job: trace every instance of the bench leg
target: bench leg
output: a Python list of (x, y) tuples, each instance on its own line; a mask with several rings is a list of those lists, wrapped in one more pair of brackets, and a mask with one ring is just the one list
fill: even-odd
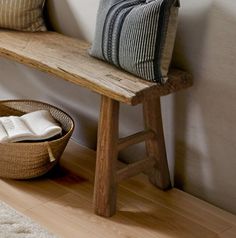
[(156, 134), (156, 136), (146, 141), (146, 148), (148, 156), (154, 158), (156, 162), (154, 167), (149, 173), (149, 178), (152, 183), (156, 186), (162, 189), (167, 189), (171, 187), (170, 177), (169, 172), (166, 154), (166, 151), (164, 138), (162, 121), (161, 110), (160, 97), (154, 96), (149, 98), (145, 98), (143, 105), (144, 120), (146, 129), (154, 131)]
[(117, 190), (116, 171), (116, 167), (118, 152), (117, 148), (118, 142), (118, 132), (119, 110), (119, 102), (111, 99), (105, 96), (102, 96), (100, 116), (98, 130), (97, 154), (96, 165), (95, 179), (94, 194), (94, 205), (95, 213), (101, 216), (108, 217), (112, 216), (116, 211), (116, 194)]

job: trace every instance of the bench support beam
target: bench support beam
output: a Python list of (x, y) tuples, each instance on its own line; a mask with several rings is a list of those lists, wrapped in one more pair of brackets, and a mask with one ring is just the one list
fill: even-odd
[(153, 159), (151, 158), (145, 158), (145, 159), (138, 161), (128, 165), (124, 168), (117, 171), (117, 182), (121, 182), (123, 180), (134, 176), (151, 168), (153, 168), (153, 167), (155, 163)]
[(137, 144), (146, 140), (155, 136), (155, 133), (153, 131), (149, 130), (150, 131), (145, 131), (139, 132), (130, 136), (124, 138), (120, 138), (118, 142), (118, 151), (122, 150), (126, 148), (135, 144)]

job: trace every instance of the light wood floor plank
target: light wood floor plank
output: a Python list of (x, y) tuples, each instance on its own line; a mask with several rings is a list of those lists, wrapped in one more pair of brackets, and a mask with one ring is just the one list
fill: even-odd
[[(61, 167), (59, 167), (45, 177), (28, 181), (0, 180), (0, 200), (4, 201), (18, 210), (29, 216), (53, 232), (61, 237), (80, 238), (173, 238), (232, 238), (236, 237), (235, 220), (235, 216), (198, 199), (179, 190), (175, 189), (165, 192), (159, 190), (149, 183), (145, 175), (140, 175), (122, 182), (118, 191), (118, 210), (117, 215), (109, 219), (102, 218), (93, 214), (92, 202), (93, 196), (93, 185), (95, 161), (95, 152), (80, 146), (71, 140), (61, 161)], [(117, 163), (119, 168), (123, 166), (121, 163)]]
[(92, 232), (90, 230), (89, 225), (87, 225), (87, 228), (82, 227), (78, 221), (79, 220), (68, 220), (67, 216), (63, 216), (63, 210), (62, 212), (57, 210), (50, 209), (46, 206), (44, 205), (40, 205), (32, 209), (25, 211), (24, 214), (48, 229), (49, 230), (56, 235), (63, 238), (98, 238), (98, 236)]
[(169, 191), (163, 191), (155, 189), (150, 183), (149, 185), (145, 176), (141, 175), (141, 176), (133, 178), (122, 183), (121, 186), (138, 195), (144, 197), (157, 204), (161, 204), (166, 207), (187, 218), (201, 225), (206, 227), (211, 230), (217, 232), (221, 232), (231, 227), (231, 224), (227, 221), (219, 216), (213, 214), (197, 203), (193, 201), (191, 196), (187, 198), (181, 193), (176, 189), (173, 189)]
[(44, 178), (45, 179), (39, 179), (27, 181), (5, 180), (0, 180), (0, 200), (5, 202), (14, 208), (19, 211), (23, 211), (30, 208), (37, 206), (46, 202), (54, 199), (67, 193), (67, 190), (61, 187), (54, 184), (48, 179)]
[(78, 195), (72, 193), (61, 197), (58, 199), (44, 204), (48, 209), (47, 213), (51, 213), (57, 214), (64, 218), (63, 223), (65, 225), (74, 226), (78, 227), (78, 230), (82, 229), (83, 230), (87, 229), (87, 233), (88, 233), (86, 237), (90, 237), (89, 232), (99, 238), (106, 238), (110, 237), (119, 238), (123, 237), (138, 238), (147, 237), (154, 238), (158, 238), (157, 234), (155, 234), (151, 231), (149, 231), (146, 227), (142, 227), (140, 224), (133, 221), (124, 216), (118, 214), (113, 217), (109, 219), (106, 219), (93, 214), (93, 210), (91, 205), (91, 201), (89, 201)]
[[(161, 204), (154, 203), (149, 200), (139, 196), (122, 187), (119, 187), (118, 194), (118, 209), (117, 209), (119, 213), (140, 225), (144, 226), (148, 229), (153, 230), (158, 237), (174, 237), (174, 236), (186, 238), (195, 237), (214, 237), (215, 235), (212, 231), (190, 220)], [(92, 204), (93, 190), (92, 184), (87, 181), (83, 181), (80, 177), (75, 174), (68, 171), (68, 175), (53, 180), (57, 183), (68, 189), (72, 192), (85, 199), (87, 199), (90, 204)], [(161, 230), (164, 230), (164, 234), (158, 232)], [(177, 226), (181, 229), (176, 229)], [(75, 181), (72, 184), (71, 181)], [(231, 226), (225, 226), (228, 228)]]
[[(221, 226), (224, 222), (231, 225), (229, 226), (236, 225), (236, 216), (219, 208), (208, 203), (178, 189), (173, 189), (169, 191), (165, 192), (157, 189), (152, 189), (155, 187), (149, 183), (147, 177), (144, 175), (140, 175), (123, 182), (121, 185), (135, 192), (137, 188), (142, 187), (142, 192), (138, 194), (141, 195), (152, 200), (158, 201), (162, 203), (166, 203), (168, 207), (172, 206), (177, 211), (179, 208), (181, 212), (185, 212), (183, 210), (191, 211), (191, 213), (195, 211), (196, 215), (197, 215), (196, 220), (200, 221), (199, 218), (205, 218), (205, 220), (211, 220), (214, 224), (214, 218), (216, 219), (216, 223), (221, 223)], [(224, 230), (224, 227), (218, 227), (219, 231)], [(193, 219), (195, 217), (190, 214), (190, 215)], [(213, 229), (217, 228), (213, 226)]]
[[(174, 236), (186, 238), (195, 237), (214, 237), (215, 234), (197, 223), (195, 223), (179, 214), (165, 207), (160, 204), (158, 205), (146, 199), (136, 195), (128, 190), (120, 187), (118, 193), (118, 214), (131, 220), (136, 222), (140, 226), (144, 226), (148, 229), (152, 230), (155, 235), (159, 237), (174, 237)], [(68, 189), (79, 197), (82, 197), (83, 199), (87, 199), (91, 206), (92, 203), (93, 187), (91, 183), (82, 180), (77, 176), (75, 174), (69, 173), (66, 177), (53, 180), (57, 183), (60, 184)], [(159, 230), (164, 230), (163, 234)], [(182, 228), (177, 230), (176, 227)], [(72, 184), (71, 181), (75, 181)]]
[[(201, 225), (206, 227), (211, 230), (219, 233), (231, 227), (235, 222), (235, 216), (205, 202), (181, 191), (176, 189), (173, 189), (167, 192), (157, 189), (150, 183), (145, 175), (139, 175), (132, 178), (121, 183), (121, 186), (137, 194), (138, 195), (148, 199), (154, 203), (161, 204), (172, 210)], [(90, 149), (87, 153), (87, 148), (82, 148), (78, 150), (77, 144), (73, 142), (70, 145), (69, 149), (71, 157), (70, 163), (67, 163), (63, 157), (62, 162), (63, 166), (67, 167), (71, 171), (75, 172), (75, 173), (92, 181), (95, 167), (95, 152)], [(123, 165), (118, 164), (119, 169)], [(76, 151), (76, 153), (72, 153), (72, 151)]]

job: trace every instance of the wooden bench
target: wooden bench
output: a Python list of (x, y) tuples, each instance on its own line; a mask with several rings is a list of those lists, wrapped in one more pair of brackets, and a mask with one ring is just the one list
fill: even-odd
[[(160, 96), (166, 95), (192, 86), (191, 76), (187, 73), (176, 69), (171, 69), (169, 73), (169, 80), (166, 85), (161, 86), (151, 82), (147, 82), (118, 69), (106, 63), (93, 58), (88, 55), (89, 44), (54, 32), (38, 33), (22, 33), (18, 32), (2, 31), (0, 34), (0, 55), (7, 58), (54, 75), (91, 90), (101, 95), (101, 106), (98, 130), (97, 155), (94, 194), (94, 206), (96, 214), (107, 217), (112, 216), (116, 210), (116, 198), (117, 184), (122, 180), (141, 172), (148, 170), (150, 180), (153, 184), (162, 189), (167, 189), (171, 187), (170, 179), (166, 155), (161, 115)], [(120, 103), (124, 103), (132, 106), (143, 103), (144, 127), (144, 131), (135, 134), (124, 138), (118, 138), (119, 110)], [(132, 145), (141, 142), (146, 142), (147, 158), (129, 165), (127, 167), (117, 171), (116, 166), (118, 152)]]

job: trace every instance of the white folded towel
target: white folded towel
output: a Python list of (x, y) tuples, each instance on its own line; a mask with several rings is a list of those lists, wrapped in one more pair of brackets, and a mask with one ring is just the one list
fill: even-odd
[(25, 141), (45, 140), (60, 134), (62, 133), (62, 129), (54, 119), (48, 110), (40, 110), (38, 111), (32, 112), (24, 115), (20, 117), (14, 116), (4, 117), (0, 117), (0, 142), (12, 142)]

